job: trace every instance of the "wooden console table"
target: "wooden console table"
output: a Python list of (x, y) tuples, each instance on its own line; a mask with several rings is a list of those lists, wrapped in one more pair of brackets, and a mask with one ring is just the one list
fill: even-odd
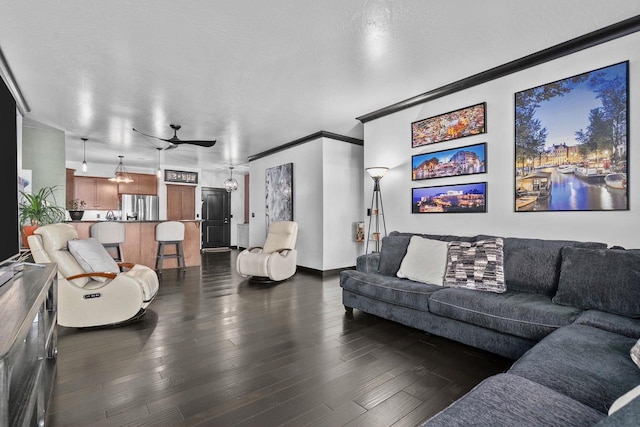
[(15, 275), (12, 279), (0, 287), (0, 365), (0, 426), (20, 426), (45, 425), (45, 416), (52, 390), (56, 367), (57, 343), (57, 265), (52, 263), (43, 267), (24, 265), (23, 270)]

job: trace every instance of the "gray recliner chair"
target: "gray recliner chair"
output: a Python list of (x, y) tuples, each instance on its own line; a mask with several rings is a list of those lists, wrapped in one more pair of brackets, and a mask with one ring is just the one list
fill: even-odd
[[(67, 327), (91, 327), (118, 324), (141, 317), (157, 293), (159, 286), (158, 278), (154, 270), (146, 266), (115, 262), (105, 248), (94, 239), (79, 240), (77, 231), (73, 226), (63, 223), (40, 226), (28, 240), (34, 261), (38, 263), (57, 262), (58, 272), (57, 294), (58, 300), (58, 324)], [(69, 250), (69, 242), (75, 240), (89, 245), (78, 246), (78, 250), (86, 252), (79, 254), (84, 265), (98, 258), (109, 260), (115, 266), (108, 271), (87, 270)]]

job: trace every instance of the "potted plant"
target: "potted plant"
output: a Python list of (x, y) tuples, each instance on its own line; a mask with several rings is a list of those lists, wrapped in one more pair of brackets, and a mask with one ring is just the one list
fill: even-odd
[(76, 199), (72, 199), (67, 201), (66, 206), (70, 216), (72, 220), (76, 220), (77, 221), (82, 219), (84, 212), (84, 208), (86, 204), (84, 200)]
[(22, 232), (23, 247), (28, 247), (27, 236), (32, 234), (38, 226), (64, 221), (65, 215), (65, 209), (57, 205), (54, 194), (55, 186), (53, 187), (43, 187), (35, 194), (20, 192), (21, 198), (19, 205), (19, 220)]

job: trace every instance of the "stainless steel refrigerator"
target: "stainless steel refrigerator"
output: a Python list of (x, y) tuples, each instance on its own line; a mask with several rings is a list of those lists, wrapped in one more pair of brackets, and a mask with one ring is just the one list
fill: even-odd
[(157, 221), (159, 218), (159, 207), (158, 196), (144, 195), (139, 195), (123, 194), (121, 197), (121, 212), (123, 220), (153, 221)]

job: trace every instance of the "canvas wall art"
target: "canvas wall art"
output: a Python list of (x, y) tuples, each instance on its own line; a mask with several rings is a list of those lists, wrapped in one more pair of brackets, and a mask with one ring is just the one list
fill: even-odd
[(266, 225), (266, 229), (274, 221), (293, 221), (293, 163), (288, 163), (282, 165), (270, 168), (265, 171)]
[(428, 187), (412, 188), (412, 213), (471, 213), (486, 212), (487, 182), (479, 182), (478, 183), (445, 185)]
[(626, 61), (515, 93), (515, 211), (579, 211), (628, 210), (628, 187), (627, 182), (628, 166), (628, 61)]
[(411, 123), (412, 139), (412, 148), (449, 140), (485, 133), (486, 131), (486, 102), (474, 105)]
[(481, 143), (472, 145), (451, 149), (416, 155), (412, 156), (412, 180), (422, 180), (435, 178), (486, 173), (486, 143)]

